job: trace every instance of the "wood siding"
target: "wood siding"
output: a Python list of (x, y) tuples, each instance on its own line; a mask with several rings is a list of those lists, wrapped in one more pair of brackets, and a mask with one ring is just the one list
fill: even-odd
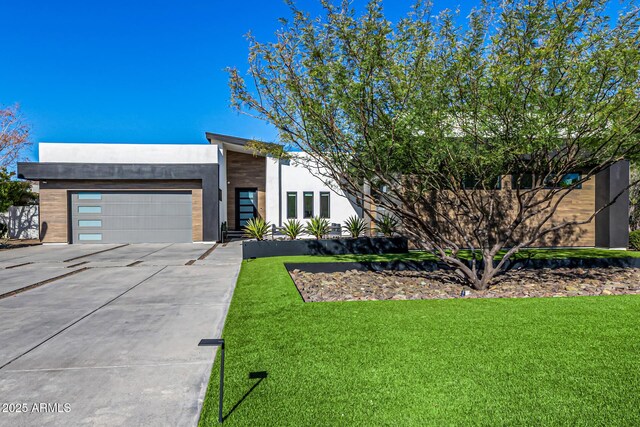
[[(596, 181), (593, 177), (581, 185), (582, 189), (576, 189), (568, 193), (559, 204), (555, 212), (543, 230), (552, 226), (567, 222), (578, 222), (591, 221), (585, 224), (566, 227), (559, 232), (549, 233), (530, 246), (537, 247), (595, 247), (595, 217), (593, 217), (596, 207)], [(512, 207), (517, 205), (516, 197), (509, 197), (510, 180), (508, 176), (502, 180), (504, 190), (496, 190), (504, 193), (504, 199), (498, 203), (498, 198), (493, 199), (501, 207), (497, 208), (505, 218), (502, 224), (509, 224), (508, 216), (515, 217), (515, 212)], [(528, 221), (519, 228), (520, 232), (516, 234), (515, 241), (519, 242), (529, 238), (532, 227), (538, 222), (534, 221)], [(443, 230), (449, 228), (448, 237), (462, 247), (466, 247), (459, 233), (451, 227), (447, 227), (444, 222), (439, 221)], [(477, 223), (470, 223), (463, 217), (454, 221), (470, 235), (477, 227)], [(446, 197), (446, 193), (441, 193), (433, 197), (431, 205), (441, 205), (438, 201)], [(452, 209), (449, 213), (449, 218), (456, 218), (456, 213)], [(418, 248), (417, 242), (411, 242), (411, 248)], [(428, 209), (424, 209), (426, 220)], [(477, 200), (481, 200), (482, 195), (480, 193)], [(467, 190), (480, 192), (483, 190)]]
[[(561, 221), (584, 221), (594, 214), (595, 210), (595, 176), (584, 183), (581, 189), (577, 189), (572, 191), (563, 199), (551, 220), (552, 223), (557, 223)], [(538, 246), (585, 246), (590, 247), (595, 246), (595, 218), (593, 218), (590, 223), (578, 226), (571, 230), (569, 235), (558, 237), (551, 236), (538, 243)]]
[(229, 230), (236, 230), (236, 206), (235, 194), (237, 188), (256, 188), (258, 200), (258, 216), (264, 218), (266, 214), (266, 198), (265, 194), (266, 186), (266, 158), (249, 154), (227, 151), (227, 210), (228, 226)]
[(43, 189), (41, 186), (40, 193), (40, 209), (39, 213), (40, 221), (40, 240), (45, 243), (68, 243), (68, 203), (67, 190), (53, 189)]
[(194, 242), (203, 241), (203, 214), (202, 193), (202, 189), (193, 189), (192, 192), (192, 238)]

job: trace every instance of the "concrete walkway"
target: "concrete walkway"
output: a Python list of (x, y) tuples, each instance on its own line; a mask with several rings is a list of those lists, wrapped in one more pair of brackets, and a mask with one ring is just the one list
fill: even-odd
[[(69, 276), (0, 300), (0, 404), (21, 403), (23, 413), (0, 412), (0, 426), (68, 425), (196, 425), (214, 357), (214, 348), (197, 346), (200, 339), (220, 336), (239, 270), (241, 259), (241, 247), (238, 242), (215, 248), (206, 259), (197, 260), (211, 245), (129, 245), (94, 254), (106, 247), (41, 246), (1, 252), (0, 262), (31, 263), (22, 266), (0, 269), (0, 284), (10, 280), (14, 285), (27, 284), (49, 275), (48, 270), (70, 271), (76, 268), (87, 268)], [(84, 262), (80, 267), (67, 268), (78, 262)], [(75, 261), (66, 261), (76, 257), (83, 257)]]

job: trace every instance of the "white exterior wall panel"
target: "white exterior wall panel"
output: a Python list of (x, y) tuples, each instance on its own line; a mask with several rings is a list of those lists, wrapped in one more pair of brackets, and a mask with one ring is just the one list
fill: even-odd
[(157, 164), (187, 164), (218, 163), (218, 146), (206, 144), (119, 144), (85, 143), (39, 143), (39, 161), (43, 163), (110, 163)]
[[(282, 178), (282, 189), (281, 193), (282, 203), (282, 223), (287, 221), (287, 192), (297, 192), (297, 209), (298, 219), (304, 223), (308, 220), (303, 218), (303, 192), (314, 192), (314, 215), (318, 216), (320, 212), (320, 192), (330, 192), (330, 223), (338, 223), (343, 225), (347, 218), (356, 215), (361, 216), (360, 211), (348, 198), (342, 191), (337, 190), (326, 184), (318, 174), (311, 171), (295, 160), (295, 156), (306, 156), (302, 153), (294, 153), (294, 158), (287, 164), (282, 164), (281, 168)], [(268, 158), (266, 172), (266, 212), (267, 220), (273, 224), (279, 225), (278, 178), (278, 160), (273, 158)]]

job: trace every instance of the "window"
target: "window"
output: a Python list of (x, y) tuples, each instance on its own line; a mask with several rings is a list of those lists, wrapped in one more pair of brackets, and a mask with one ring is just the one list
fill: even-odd
[(88, 193), (78, 193), (78, 199), (81, 200), (101, 200), (101, 193), (90, 193), (86, 192)]
[(293, 219), (297, 218), (297, 193), (295, 192), (287, 192), (287, 218), (289, 219)]
[(100, 233), (96, 233), (88, 234), (82, 233), (78, 235), (78, 239), (81, 241), (101, 241), (102, 239), (102, 234)]
[(495, 189), (501, 189), (501, 178), (500, 176), (484, 180), (475, 176), (469, 175), (463, 178), (461, 182), (462, 188), (467, 189), (489, 189), (492, 187)]
[(320, 192), (320, 217), (323, 218), (330, 218), (330, 193), (328, 192)]
[(78, 206), (78, 213), (83, 213), (98, 214), (102, 212), (101, 206)]
[(314, 215), (314, 197), (313, 192), (304, 192), (303, 195), (303, 217), (306, 218), (312, 218)]
[[(551, 174), (545, 179), (545, 188), (567, 188), (572, 186), (579, 182), (582, 178), (580, 173), (569, 173), (564, 175), (559, 179), (557, 179), (557, 175)], [(582, 184), (578, 184), (575, 188), (578, 189), (582, 189)]]
[(534, 179), (533, 174), (529, 173), (525, 173), (520, 175), (512, 175), (512, 189), (532, 189), (533, 187)]
[(102, 227), (102, 220), (79, 220), (78, 223), (79, 227)]

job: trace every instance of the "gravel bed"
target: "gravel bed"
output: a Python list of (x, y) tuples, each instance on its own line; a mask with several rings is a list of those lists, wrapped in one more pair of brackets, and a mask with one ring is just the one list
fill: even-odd
[[(463, 285), (459, 277), (452, 270), (440, 270), (431, 272), (401, 271), (366, 272), (354, 270), (332, 273), (312, 273), (296, 270), (289, 272), (303, 298), (307, 302), (338, 301), (399, 300), (466, 298), (521, 298), (640, 294), (640, 269), (611, 267), (613, 268), (567, 269), (568, 268), (510, 271), (499, 277), (493, 286), (483, 291), (477, 291)], [(464, 290), (466, 295), (462, 296)]]

